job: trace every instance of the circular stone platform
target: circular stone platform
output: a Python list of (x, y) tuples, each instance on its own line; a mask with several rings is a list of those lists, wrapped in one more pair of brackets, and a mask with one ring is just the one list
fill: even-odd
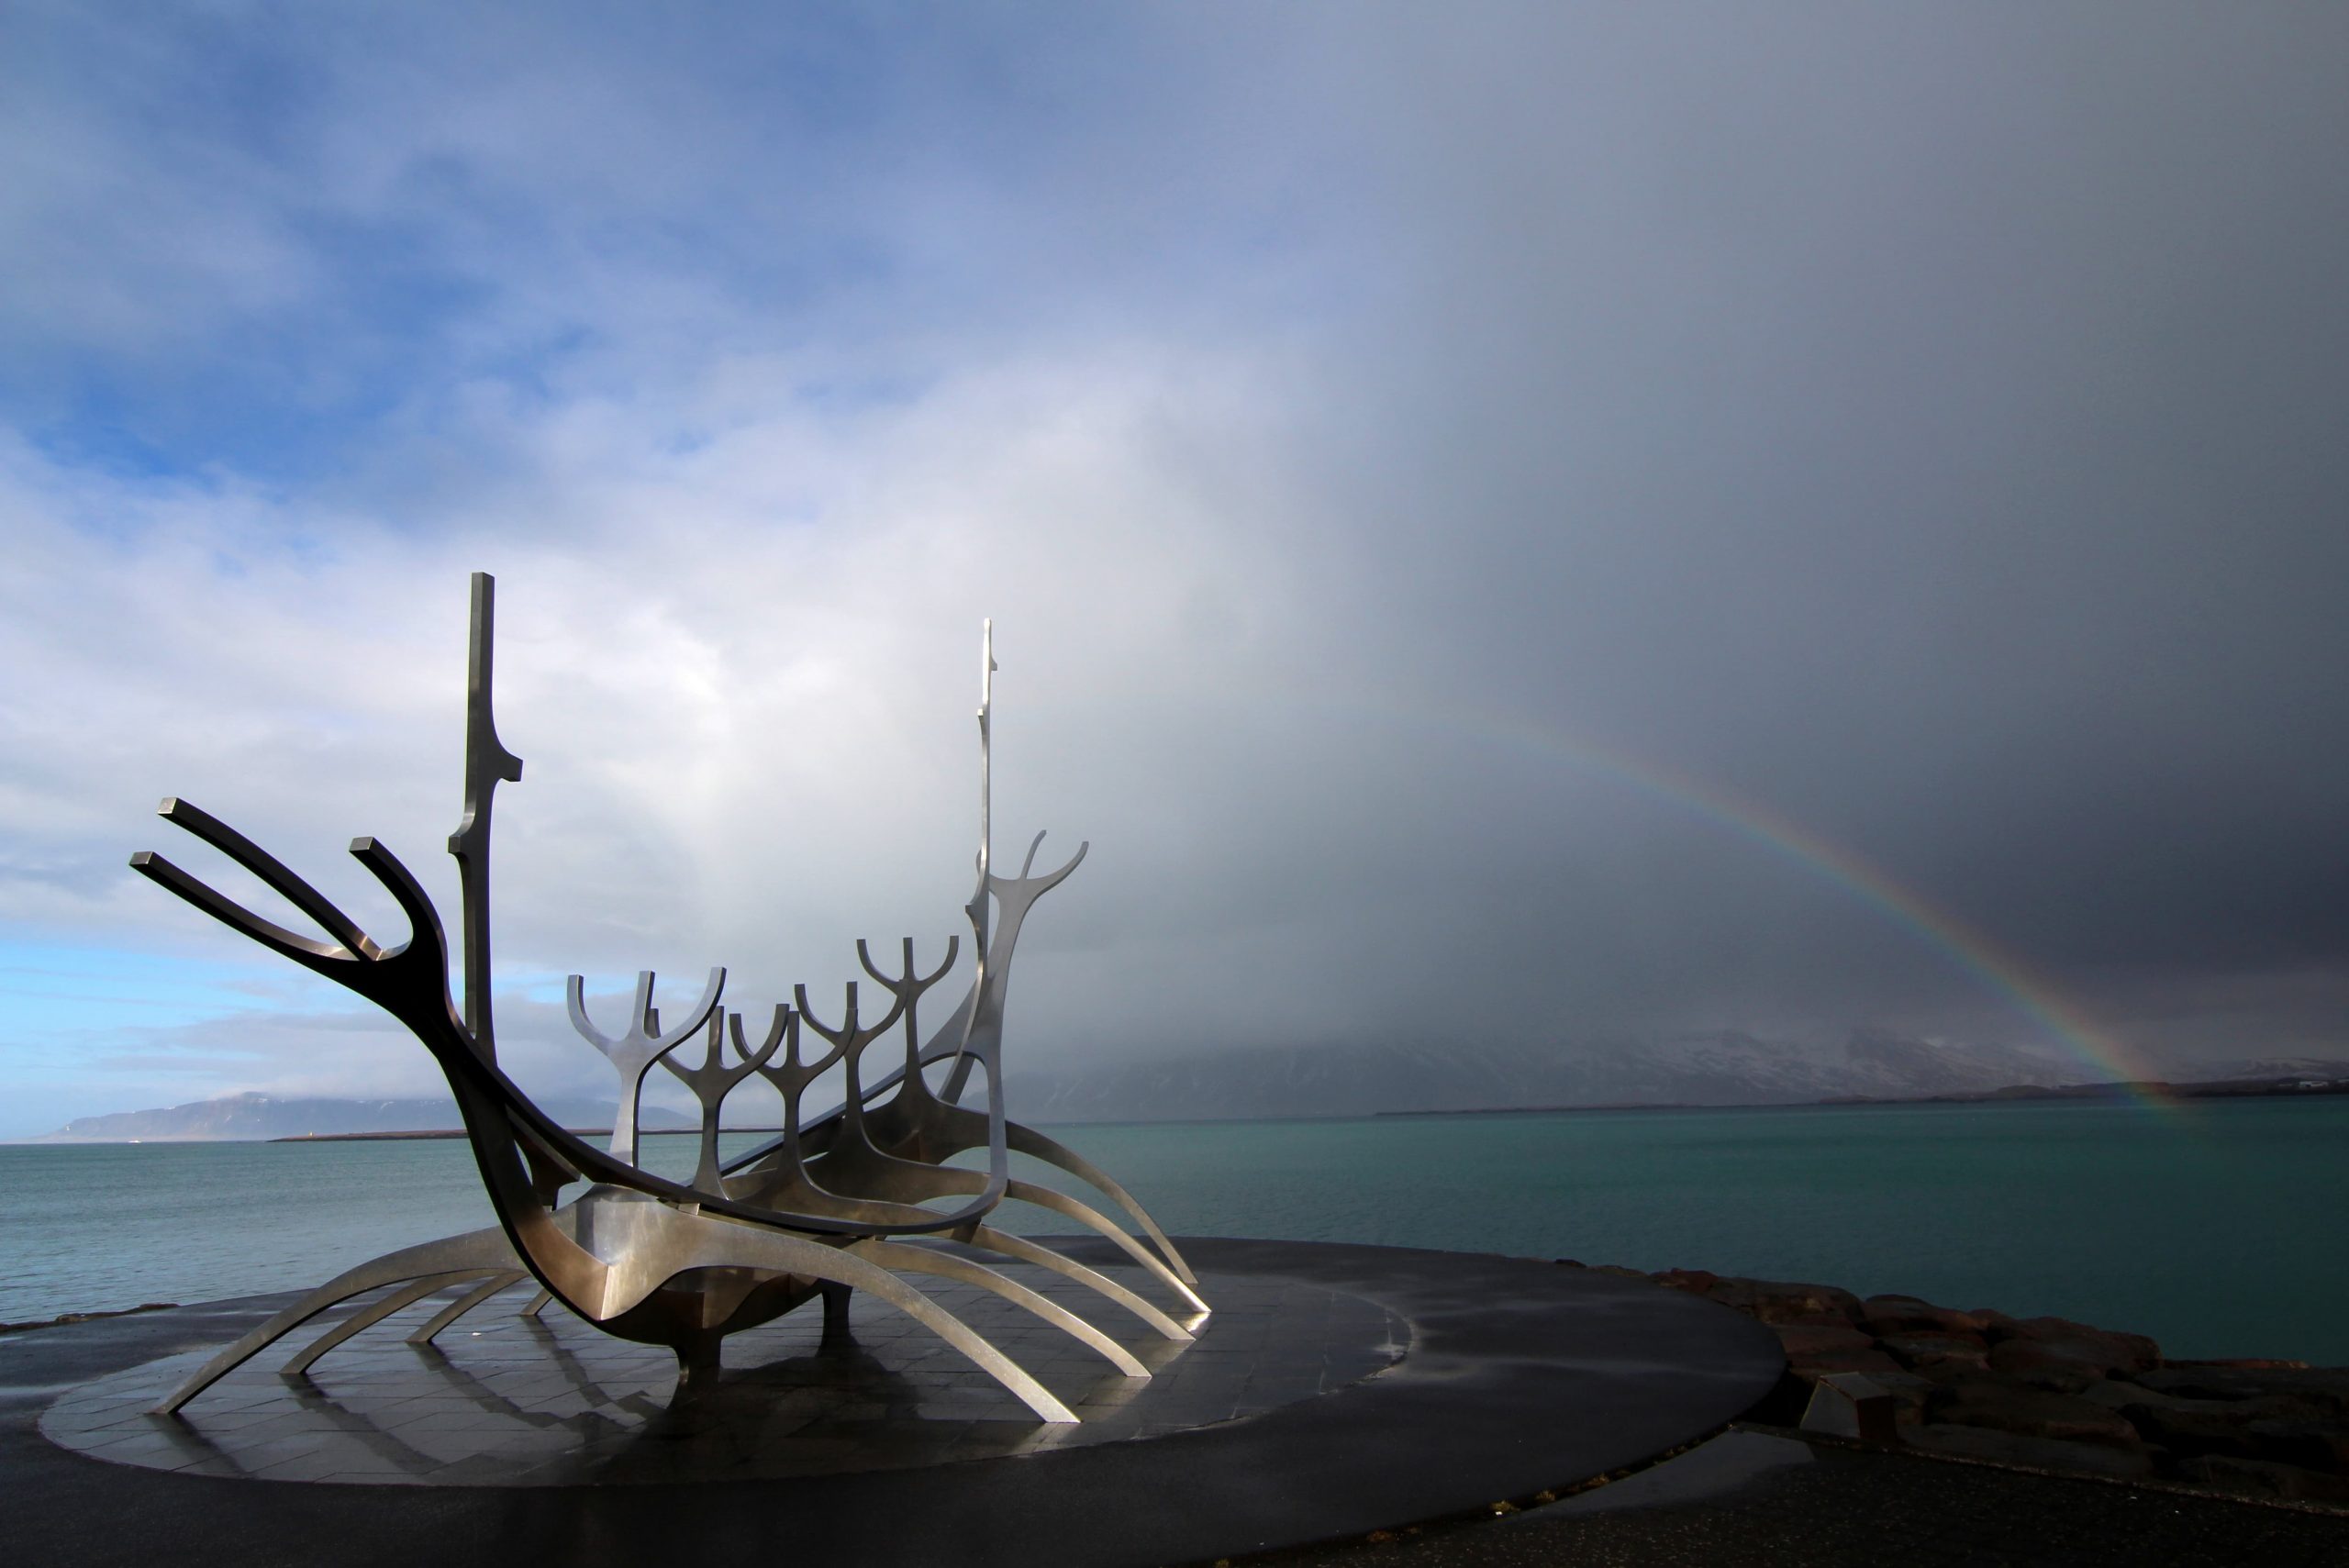
[[(1530, 1497), (1656, 1457), (1719, 1429), (1768, 1392), (1783, 1364), (1773, 1333), (1725, 1307), (1631, 1279), (1527, 1260), (1345, 1245), (1184, 1240), (1215, 1312), (1188, 1348), (1164, 1342), (1094, 1298), (1085, 1313), (1143, 1358), (1156, 1375), (1130, 1381), (1077, 1343), (984, 1297), (951, 1303), (1076, 1409), (1083, 1424), (1048, 1428), (949, 1351), (877, 1302), (857, 1299), (853, 1347), (819, 1348), (815, 1316), (730, 1339), (717, 1387), (679, 1400), (666, 1353), (624, 1345), (557, 1317), (536, 1328), (512, 1317), (520, 1291), (460, 1322), (436, 1352), (402, 1342), (421, 1307), (367, 1331), (292, 1380), (273, 1370), (306, 1340), (297, 1335), (168, 1418), (143, 1414), (177, 1376), (283, 1303), (278, 1296), (0, 1337), (0, 1495), (16, 1544), (45, 1561), (269, 1562), (328, 1543), (346, 1560), (470, 1563), (559, 1557), (573, 1568), (700, 1551), (851, 1552), (865, 1563), (960, 1562), (1183, 1562), (1367, 1533)], [(1105, 1242), (1055, 1244), (1158, 1296)]]
[(1154, 1375), (1131, 1379), (1085, 1346), (991, 1292), (930, 1277), (918, 1282), (930, 1296), (1038, 1378), (1079, 1418), (1078, 1425), (1043, 1423), (992, 1378), (918, 1324), (872, 1297), (853, 1297), (850, 1338), (826, 1345), (817, 1307), (726, 1340), (724, 1373), (714, 1386), (680, 1397), (674, 1359), (667, 1351), (616, 1340), (556, 1308), (536, 1320), (518, 1316), (536, 1287), (516, 1287), (420, 1348), (403, 1337), (463, 1288), (418, 1303), (328, 1352), (303, 1375), (274, 1370), (327, 1328), (302, 1330), (212, 1385), (172, 1419), (147, 1414), (209, 1357), (199, 1350), (157, 1360), (77, 1388), (52, 1405), (39, 1425), (50, 1441), (95, 1459), (192, 1474), (369, 1484), (489, 1486), (643, 1484), (774, 1478), (919, 1466), (1146, 1438), (1253, 1416), (1339, 1389), (1397, 1363), (1408, 1350), (1408, 1324), (1380, 1304), (1309, 1281), (1204, 1272), (1199, 1288), (1214, 1308), (1189, 1345), (1164, 1340), (1071, 1281), (1015, 1266), (1023, 1283), (1118, 1335)]

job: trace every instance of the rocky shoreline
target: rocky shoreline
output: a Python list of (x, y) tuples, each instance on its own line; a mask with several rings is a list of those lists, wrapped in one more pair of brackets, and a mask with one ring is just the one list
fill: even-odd
[(1819, 1425), (1821, 1407), (1866, 1407), (1856, 1430), (1879, 1441), (1966, 1459), (2129, 1480), (2155, 1480), (2228, 1495), (2349, 1507), (2349, 1370), (2280, 1360), (2185, 1361), (2165, 1358), (2154, 1339), (2048, 1317), (2019, 1318), (1991, 1308), (1954, 1309), (1902, 1295), (1859, 1296), (1833, 1286), (1751, 1279), (1677, 1268), (1653, 1273), (1605, 1265), (1600, 1269), (1704, 1296), (1753, 1317), (1776, 1330), (1789, 1360), (1786, 1378), (1752, 1418), (1783, 1426)]
[(15, 1322), (0, 1322), (0, 1334), (55, 1327), (105, 1318), (176, 1308), (181, 1304), (170, 1302), (155, 1302), (121, 1309), (105, 1309), (64, 1313), (52, 1318)]

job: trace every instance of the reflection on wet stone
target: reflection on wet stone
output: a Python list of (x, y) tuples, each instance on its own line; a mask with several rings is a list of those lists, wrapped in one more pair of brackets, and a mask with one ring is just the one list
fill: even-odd
[[(113, 1462), (191, 1473), (393, 1485), (551, 1485), (753, 1478), (905, 1468), (1149, 1437), (1255, 1415), (1345, 1387), (1401, 1360), (1409, 1329), (1380, 1304), (1322, 1285), (1267, 1276), (1223, 1276), (1212, 1284), (1219, 1309), (1190, 1345), (1154, 1340), (1136, 1351), (1154, 1376), (1130, 1380), (987, 1292), (951, 1284), (934, 1290), (945, 1307), (1021, 1362), (1081, 1418), (1081, 1425), (1044, 1425), (991, 1378), (878, 1303), (859, 1297), (849, 1337), (826, 1340), (816, 1314), (796, 1315), (729, 1340), (724, 1375), (682, 1394), (669, 1352), (613, 1339), (566, 1318), (524, 1318), (495, 1304), (466, 1321), (484, 1327), (424, 1348), (403, 1342), (408, 1318), (436, 1311), (456, 1290), (369, 1328), (304, 1375), (242, 1367), (178, 1418), (144, 1413), (206, 1353), (195, 1351), (149, 1363), (67, 1394), (43, 1418), (42, 1431), (61, 1447)], [(1035, 1270), (1034, 1289), (1060, 1300), (1082, 1288)]]

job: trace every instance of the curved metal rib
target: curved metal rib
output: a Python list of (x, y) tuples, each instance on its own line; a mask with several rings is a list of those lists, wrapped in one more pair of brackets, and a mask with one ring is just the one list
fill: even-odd
[(376, 1323), (416, 1302), (451, 1285), (474, 1277), (474, 1271), (463, 1271), (426, 1276), (394, 1291), (378, 1301), (352, 1314), (284, 1363), (280, 1372), (287, 1376), (304, 1373), (320, 1356)]
[(1108, 1239), (1181, 1297), (1202, 1318), (1213, 1310), (1193, 1287), (1174, 1274), (1168, 1266), (1112, 1221), (1089, 1206), (1051, 1188), (1015, 1180), (1008, 1187), (1007, 1195), (1016, 1201), (1025, 1202), (1073, 1218)]
[[(1156, 1333), (1172, 1340), (1189, 1340), (1193, 1336), (1149, 1302), (1110, 1278), (1025, 1239), (975, 1222), (952, 1233), (957, 1240), (1019, 1261), (1033, 1263), (1081, 1284), (1141, 1317)], [(764, 1201), (786, 1203), (797, 1210), (836, 1213), (844, 1218), (882, 1221), (897, 1215), (925, 1212), (905, 1203), (839, 1194), (817, 1184), (803, 1168), (794, 1167), (786, 1175), (776, 1175), (769, 1185), (747, 1190), (744, 1195)], [(933, 1168), (922, 1165), (918, 1172), (927, 1176)]]
[[(1114, 1222), (1086, 1204), (1052, 1188), (1014, 1179), (1007, 1183), (1006, 1196), (1010, 1200), (1027, 1203), (1072, 1218), (1112, 1241), (1202, 1316), (1212, 1312), (1202, 1297), (1163, 1262)], [(981, 1173), (956, 1166), (919, 1167), (930, 1179), (924, 1183), (941, 1195), (978, 1191), (985, 1181)]]
[(851, 1245), (846, 1251), (902, 1273), (923, 1273), (981, 1287), (1019, 1306), (1080, 1340), (1112, 1362), (1128, 1377), (1150, 1378), (1150, 1371), (1118, 1342), (1073, 1312), (1035, 1291), (980, 1264), (918, 1246), (867, 1239)]
[(511, 1242), (501, 1229), (491, 1228), (395, 1251), (346, 1271), (247, 1333), (187, 1378), (151, 1414), (173, 1414), (203, 1390), (293, 1329), (334, 1305), (364, 1292), (432, 1273), (445, 1273), (472, 1267), (511, 1268), (516, 1261)]
[(841, 1247), (831, 1246), (785, 1231), (762, 1229), (663, 1209), (677, 1224), (662, 1224), (658, 1234), (631, 1239), (625, 1266), (614, 1268), (614, 1296), (607, 1305), (620, 1310), (641, 1300), (664, 1280), (692, 1268), (744, 1267), (843, 1284), (882, 1298), (929, 1328), (1048, 1422), (1073, 1423), (1077, 1418), (1030, 1373), (940, 1305), (880, 1265)]
[(970, 1243), (1048, 1270), (1090, 1288), (1133, 1313), (1166, 1340), (1181, 1342), (1192, 1341), (1195, 1336), (1145, 1299), (1112, 1279), (1033, 1241), (985, 1226), (974, 1226), (970, 1234)]
[(429, 1344), (443, 1331), (465, 1315), (507, 1289), (529, 1277), (526, 1271), (517, 1270), (495, 1274), (462, 1295), (406, 1338), (407, 1344), (420, 1346)]
[(1060, 1168), (1091, 1185), (1116, 1204), (1140, 1226), (1175, 1274), (1186, 1284), (1197, 1285), (1197, 1275), (1152, 1217), (1129, 1192), (1099, 1168), (1060, 1143), (1017, 1121), (1007, 1122), (1007, 1137), (1010, 1149)]

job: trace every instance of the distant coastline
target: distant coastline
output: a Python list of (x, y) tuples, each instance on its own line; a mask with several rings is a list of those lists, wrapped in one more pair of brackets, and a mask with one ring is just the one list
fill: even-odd
[(2169, 1099), (2307, 1097), (2349, 1095), (2349, 1078), (2321, 1079), (2238, 1080), (2208, 1082), (2133, 1081), (2052, 1086), (2014, 1084), (1995, 1090), (1904, 1096), (1843, 1095), (1772, 1105), (1720, 1105), (1684, 1102), (1598, 1106), (1563, 1105), (1378, 1111), (1376, 1117), (1505, 1116), (1615, 1111), (1865, 1107), (1917, 1105), (2024, 1104), (2029, 1103), (2130, 1100), (2150, 1097)]
[[(1664, 1111), (1742, 1111), (1950, 1105), (2074, 1105), (2138, 1101), (2319, 1098), (2349, 1095), (2349, 1062), (2288, 1063), (2300, 1070), (2203, 1081), (2130, 1081), (2054, 1085), (2018, 1084), (1987, 1089), (1913, 1094), (1813, 1095), (1808, 1098), (1590, 1100), (1400, 1109), (1300, 1109), (1252, 1114), (1086, 1115), (1081, 1106), (1047, 1105), (1025, 1119), (1041, 1126), (1104, 1126), (1350, 1120), (1367, 1118), (1620, 1114)], [(461, 1127), (429, 1125), (448, 1112), (426, 1102), (273, 1102), (265, 1095), (246, 1095), (166, 1110), (91, 1118), (60, 1133), (0, 1140), (9, 1146), (206, 1142), (324, 1143), (448, 1140), (464, 1137)], [(562, 1121), (579, 1138), (608, 1137), (610, 1106), (590, 1106)], [(696, 1129), (664, 1112), (649, 1110), (639, 1129), (645, 1137), (696, 1136)], [(379, 1122), (416, 1117), (406, 1125), (350, 1126), (371, 1112)], [(774, 1136), (774, 1128), (728, 1128), (727, 1132)], [(289, 1122), (320, 1130), (284, 1131)]]
[[(296, 1143), (454, 1140), (467, 1136), (462, 1129), (412, 1130), (386, 1130), (284, 1135), (258, 1140), (272, 1143)], [(641, 1138), (698, 1136), (696, 1129), (640, 1129)], [(611, 1128), (570, 1128), (565, 1130), (576, 1137), (609, 1137)], [(780, 1132), (780, 1128), (727, 1128), (724, 1132), (773, 1134)]]

